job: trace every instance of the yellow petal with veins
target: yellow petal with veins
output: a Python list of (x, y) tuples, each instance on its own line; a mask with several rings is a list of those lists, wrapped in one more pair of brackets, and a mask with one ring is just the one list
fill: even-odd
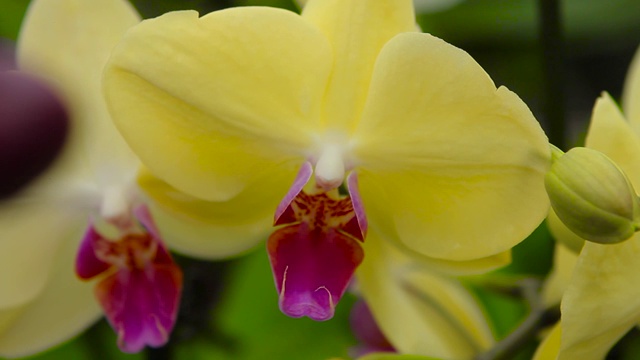
[(366, 256), (357, 273), (359, 287), (379, 326), (394, 347), (401, 353), (419, 354), (444, 358), (469, 358), (492, 345), (494, 341), (490, 330), (479, 306), (473, 297), (459, 282), (454, 279), (425, 271), (424, 265), (411, 259), (380, 238), (375, 232), (371, 232), (364, 245)]
[[(49, 270), (50, 279), (37, 298), (14, 309), (4, 309), (0, 314), (0, 324), (5, 325), (0, 331), (0, 356), (13, 357), (27, 356), (47, 349), (80, 333), (100, 317), (102, 312), (93, 294), (93, 284), (80, 281), (75, 274), (73, 266), (75, 262), (76, 250), (82, 235), (82, 228), (77, 228), (68, 239), (60, 243), (58, 247), (48, 254), (54, 264)], [(16, 271), (11, 272), (17, 276)]]
[(628, 123), (615, 102), (608, 93), (603, 93), (598, 99), (594, 107), (590, 127), (585, 141), (586, 147), (597, 150), (603, 153), (613, 160), (625, 173), (635, 189), (640, 189), (640, 138), (638, 134), (634, 132), (630, 124)]
[(149, 204), (155, 221), (164, 240), (173, 250), (199, 258), (214, 259), (238, 254), (265, 240), (272, 230), (274, 205), (280, 201), (282, 196), (293, 181), (293, 178), (287, 178), (285, 173), (280, 173), (273, 177), (261, 179), (234, 198), (223, 202), (204, 201), (178, 191), (166, 183), (155, 177), (148, 170), (144, 169), (139, 174), (138, 183), (151, 200)]
[(622, 100), (625, 114), (636, 131), (636, 134), (640, 135), (640, 47), (636, 52), (627, 74), (625, 82)]
[(137, 160), (116, 129), (110, 118), (102, 95), (101, 82), (102, 71), (111, 51), (126, 30), (139, 22), (139, 16), (129, 2), (124, 0), (63, 0), (59, 1), (45, 0), (36, 0), (31, 3), (20, 32), (18, 44), (18, 61), (20, 69), (40, 76), (57, 89), (67, 104), (71, 117), (71, 128), (65, 149), (53, 170), (48, 176), (66, 178), (74, 177), (104, 185), (129, 180), (135, 175)]
[(529, 235), (546, 216), (549, 204), (544, 185), (544, 176), (550, 165), (550, 151), (546, 136), (525, 104), (513, 93), (503, 87), (497, 89), (485, 71), (465, 52), (427, 34), (405, 33), (397, 36), (384, 47), (377, 61), (363, 118), (354, 136), (353, 141), (364, 205), (373, 222), (385, 216), (392, 216), (394, 221), (382, 229), (386, 236), (397, 233), (402, 241), (412, 249), (428, 256), (452, 260), (466, 260), (489, 256), (509, 249)]
[(589, 360), (603, 359), (609, 350), (627, 331), (640, 322), (640, 289), (637, 285), (640, 281), (640, 235), (636, 234), (630, 239), (619, 244), (605, 245), (586, 242), (578, 259), (571, 282), (563, 298), (561, 306), (562, 316), (562, 342), (559, 360), (580, 359)]
[(348, 132), (352, 131), (361, 115), (367, 94), (375, 61), (382, 47), (393, 37), (399, 33), (416, 31), (412, 0), (377, 1), (363, 0), (317, 0), (308, 2), (302, 13), (303, 18), (315, 24), (325, 35), (332, 45), (335, 58), (331, 77), (325, 99), (323, 122), (331, 130), (342, 129)]
[(294, 175), (305, 157), (320, 124), (320, 108), (332, 62), (331, 50), (327, 40), (320, 31), (294, 13), (274, 8), (242, 7), (213, 12), (199, 19), (197, 13), (189, 11), (169, 13), (155, 19), (145, 21), (130, 31), (114, 52), (104, 78), (107, 99), (114, 120), (128, 142), (152, 172), (179, 190), (202, 199), (217, 201), (230, 200), (258, 178), (267, 178), (281, 172)]

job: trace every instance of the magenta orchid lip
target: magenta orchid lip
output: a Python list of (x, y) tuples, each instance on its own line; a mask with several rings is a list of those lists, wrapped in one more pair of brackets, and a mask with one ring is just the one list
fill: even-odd
[(122, 351), (133, 353), (140, 351), (146, 346), (159, 347), (166, 343), (175, 324), (178, 312), (183, 279), (181, 271), (164, 245), (147, 207), (143, 205), (134, 210), (134, 216), (144, 229), (133, 227), (120, 226), (121, 237), (115, 240), (104, 237), (91, 222), (81, 243), (76, 260), (76, 274), (83, 280), (98, 279), (95, 289), (95, 294), (105, 313), (108, 320), (118, 335), (118, 345)]
[(344, 293), (356, 269), (365, 257), (361, 244), (366, 237), (367, 223), (357, 189), (357, 177), (351, 173), (347, 180), (349, 196), (339, 196), (337, 189), (325, 190), (317, 187), (315, 192), (308, 193), (303, 189), (312, 177), (312, 165), (307, 162), (301, 168), (293, 185), (277, 209), (274, 224), (280, 227), (269, 238), (267, 246), (275, 283), (279, 296), (279, 305), (282, 312), (291, 317), (301, 317), (306, 316), (314, 320), (323, 321), (333, 317), (335, 307)]

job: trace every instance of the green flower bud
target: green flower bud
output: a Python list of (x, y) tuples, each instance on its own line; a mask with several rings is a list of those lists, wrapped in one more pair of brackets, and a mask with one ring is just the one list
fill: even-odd
[(553, 208), (560, 220), (572, 231), (584, 239), (599, 243), (608, 244), (621, 242), (631, 237), (640, 227), (640, 204), (637, 196), (631, 184), (621, 169), (610, 159), (605, 155), (595, 150), (584, 148), (573, 148), (562, 156), (560, 150), (554, 149), (554, 162), (550, 170), (545, 177), (545, 186)]

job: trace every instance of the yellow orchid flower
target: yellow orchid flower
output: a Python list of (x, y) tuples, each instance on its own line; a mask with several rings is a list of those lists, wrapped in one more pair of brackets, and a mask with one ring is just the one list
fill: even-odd
[[(640, 275), (640, 236), (637, 232), (628, 240), (615, 244), (600, 244), (588, 241), (584, 243), (561, 303), (562, 318), (560, 328), (554, 331), (553, 339), (548, 341), (553, 345), (543, 345), (539, 353), (551, 354), (556, 349), (557, 359), (603, 359), (614, 344), (630, 329), (640, 323), (640, 295), (639, 291)], [(624, 116), (609, 95), (605, 93), (596, 101), (586, 141), (586, 146), (599, 151), (611, 158), (624, 172), (636, 190), (640, 184), (640, 106), (640, 50), (635, 56), (628, 75), (624, 95)], [(562, 231), (554, 231), (554, 235), (562, 239), (571, 233), (555, 220), (554, 227)], [(551, 359), (550, 354), (539, 359)], [(569, 240), (564, 243), (576, 243)]]
[[(125, 0), (34, 0), (30, 5), (19, 35), (18, 60), (20, 70), (40, 78), (57, 92), (66, 103), (70, 117), (70, 134), (60, 157), (44, 175), (13, 198), (0, 205), (0, 355), (10, 357), (29, 355), (62, 342), (82, 331), (104, 312), (117, 333), (119, 345), (123, 351), (136, 352), (146, 345), (159, 346), (165, 344), (176, 319), (183, 275), (169, 254), (159, 234), (171, 229), (157, 229), (135, 181), (140, 162), (118, 133), (107, 112), (101, 89), (101, 75), (110, 52), (121, 36), (141, 19), (134, 8)], [(86, 283), (80, 280), (98, 280)]]
[[(431, 35), (416, 32), (412, 1), (310, 0), (301, 15), (275, 8), (245, 7), (222, 10), (200, 17), (193, 11), (172, 12), (134, 27), (116, 48), (105, 71), (104, 84), (109, 109), (118, 128), (146, 166), (163, 181), (144, 189), (167, 211), (205, 219), (215, 213), (223, 218), (209, 220), (234, 228), (234, 234), (181, 248), (191, 254), (213, 254), (211, 247), (262, 238), (256, 235), (273, 221), (278, 227), (267, 243), (281, 308), (287, 315), (329, 319), (352, 274), (365, 255), (362, 245), (371, 224), (371, 233), (431, 259), (465, 261), (496, 256), (523, 240), (543, 220), (549, 206), (542, 181), (551, 161), (547, 139), (525, 104), (505, 87), (496, 88), (487, 74), (468, 54)], [(178, 189), (191, 197), (173, 196)]]

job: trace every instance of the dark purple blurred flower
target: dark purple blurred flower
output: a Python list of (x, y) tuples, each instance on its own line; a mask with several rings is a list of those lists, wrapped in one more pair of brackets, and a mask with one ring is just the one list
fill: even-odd
[(8, 71), (7, 67), (11, 65), (11, 60), (6, 59), (5, 53), (0, 53), (0, 58), (5, 57), (0, 63), (0, 70), (5, 70), (0, 72), (0, 200), (16, 192), (50, 165), (62, 147), (68, 130), (68, 114), (59, 98), (43, 83), (24, 73), (16, 71)]
[(353, 333), (360, 343), (356, 346), (350, 349), (349, 356), (356, 358), (370, 353), (379, 352), (396, 352), (393, 347), (386, 338), (378, 326), (368, 306), (365, 301), (360, 300), (354, 304), (351, 311), (350, 318), (350, 323)]

